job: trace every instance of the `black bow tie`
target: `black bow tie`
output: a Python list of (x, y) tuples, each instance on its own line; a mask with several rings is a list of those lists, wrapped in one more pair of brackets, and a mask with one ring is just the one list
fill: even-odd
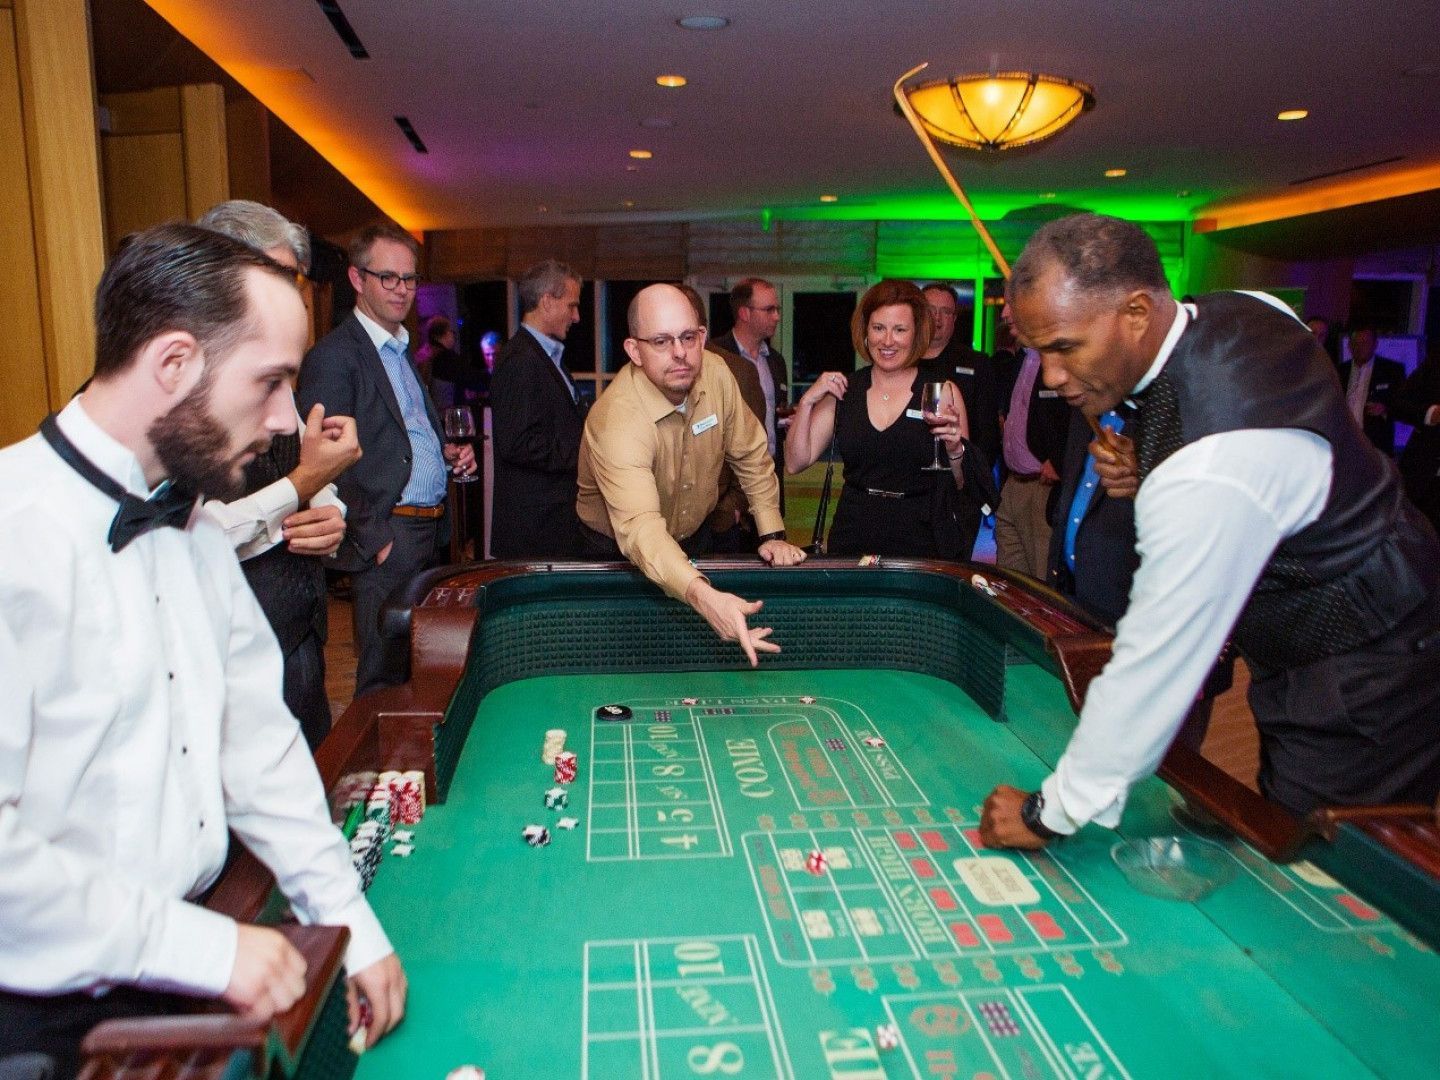
[(53, 414), (42, 420), (40, 430), (42, 435), (59, 456), (86, 480), (120, 504), (107, 537), (114, 552), (118, 552), (137, 537), (153, 529), (169, 526), (183, 529), (187, 524), (196, 500), (195, 495), (167, 481), (156, 495), (149, 499), (142, 499), (128, 492), (81, 453), (60, 429)]

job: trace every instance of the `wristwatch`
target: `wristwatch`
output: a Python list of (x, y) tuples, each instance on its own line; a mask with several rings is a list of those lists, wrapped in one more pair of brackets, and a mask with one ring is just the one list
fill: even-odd
[(1057, 838), (1063, 835), (1045, 825), (1041, 817), (1041, 813), (1045, 804), (1043, 794), (1038, 790), (1027, 795), (1022, 804), (1020, 812), (1020, 816), (1023, 823), (1029, 830), (1044, 840), (1049, 840)]
[(763, 534), (758, 537), (758, 545), (762, 545), (767, 542), (774, 540), (785, 540), (788, 534), (783, 530)]

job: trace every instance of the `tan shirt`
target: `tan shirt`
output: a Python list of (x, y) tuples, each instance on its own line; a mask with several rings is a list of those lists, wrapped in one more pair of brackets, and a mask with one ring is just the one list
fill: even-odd
[(636, 365), (627, 364), (588, 413), (579, 456), (577, 513), (586, 526), (614, 538), (623, 554), (652, 581), (679, 600), (699, 574), (676, 541), (694, 534), (716, 505), (722, 464), (728, 462), (747, 497), (760, 534), (784, 530), (779, 510), (779, 487), (763, 428), (743, 400), (733, 375), (719, 357), (707, 352), (682, 410), (669, 402)]

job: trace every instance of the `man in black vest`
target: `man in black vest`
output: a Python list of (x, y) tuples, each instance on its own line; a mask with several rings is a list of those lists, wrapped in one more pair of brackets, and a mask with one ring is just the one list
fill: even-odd
[[(234, 544), (244, 572), (278, 640), (284, 660), (284, 697), (313, 752), (328, 732), (332, 718), (325, 682), (324, 646), (329, 631), (324, 565), (345, 537), (345, 510), (332, 481), (361, 455), (353, 418), (325, 416), (323, 405), (317, 405), (295, 434), (274, 436), (268, 449), (246, 466), (243, 497), (230, 502), (208, 501), (204, 506)], [(247, 244), (301, 275), (309, 268), (310, 248), (308, 232), (265, 205), (246, 200), (232, 200), (211, 208), (197, 223)]]
[(563, 263), (550, 259), (528, 269), (517, 282), (523, 315), (521, 329), (500, 348), (490, 383), (494, 469), (491, 551), (497, 558), (576, 557), (580, 549), (580, 527), (576, 509), (578, 460), (586, 409), (563, 362), (564, 339), (580, 318), (581, 277)]
[(1139, 227), (1111, 218), (1078, 214), (1043, 226), (1017, 262), (1007, 289), (1016, 332), (1042, 356), (1044, 381), (1092, 418), (1128, 399), (1137, 409), (1128, 428), (1138, 456), (1137, 536), (1142, 558), (1110, 663), (1090, 687), (1079, 724), (1054, 773), (1032, 794), (1002, 784), (986, 801), (980, 830), (987, 845), (1036, 848), (1087, 823), (1117, 826), (1131, 785), (1153, 771), (1228, 636), (1252, 668), (1250, 699), (1261, 737), (1261, 790), (1296, 814), (1320, 805), (1434, 801), (1440, 784), (1440, 540), (1400, 491), (1397, 474), (1355, 424), (1328, 360), (1305, 327), (1279, 301), (1256, 294), (1220, 293), (1181, 306), (1171, 295), (1154, 245)]

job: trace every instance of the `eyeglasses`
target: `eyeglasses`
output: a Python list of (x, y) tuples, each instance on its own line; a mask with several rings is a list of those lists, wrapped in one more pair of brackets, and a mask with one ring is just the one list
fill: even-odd
[(700, 341), (704, 333), (699, 328), (685, 331), (678, 335), (666, 334), (661, 334), (646, 338), (636, 338), (637, 341), (647, 344), (657, 351), (667, 351), (672, 349), (677, 339), (686, 350), (694, 348)]
[(418, 274), (399, 274), (391, 271), (375, 272), (363, 267), (356, 267), (362, 275), (367, 274), (377, 279), (382, 287), (388, 291), (394, 291), (403, 283), (407, 288), (414, 290), (418, 285), (420, 278)]
[(779, 305), (771, 305), (764, 307), (757, 307), (753, 305), (746, 305), (746, 307), (753, 311), (769, 315), (776, 315), (780, 313), (781, 309)]

